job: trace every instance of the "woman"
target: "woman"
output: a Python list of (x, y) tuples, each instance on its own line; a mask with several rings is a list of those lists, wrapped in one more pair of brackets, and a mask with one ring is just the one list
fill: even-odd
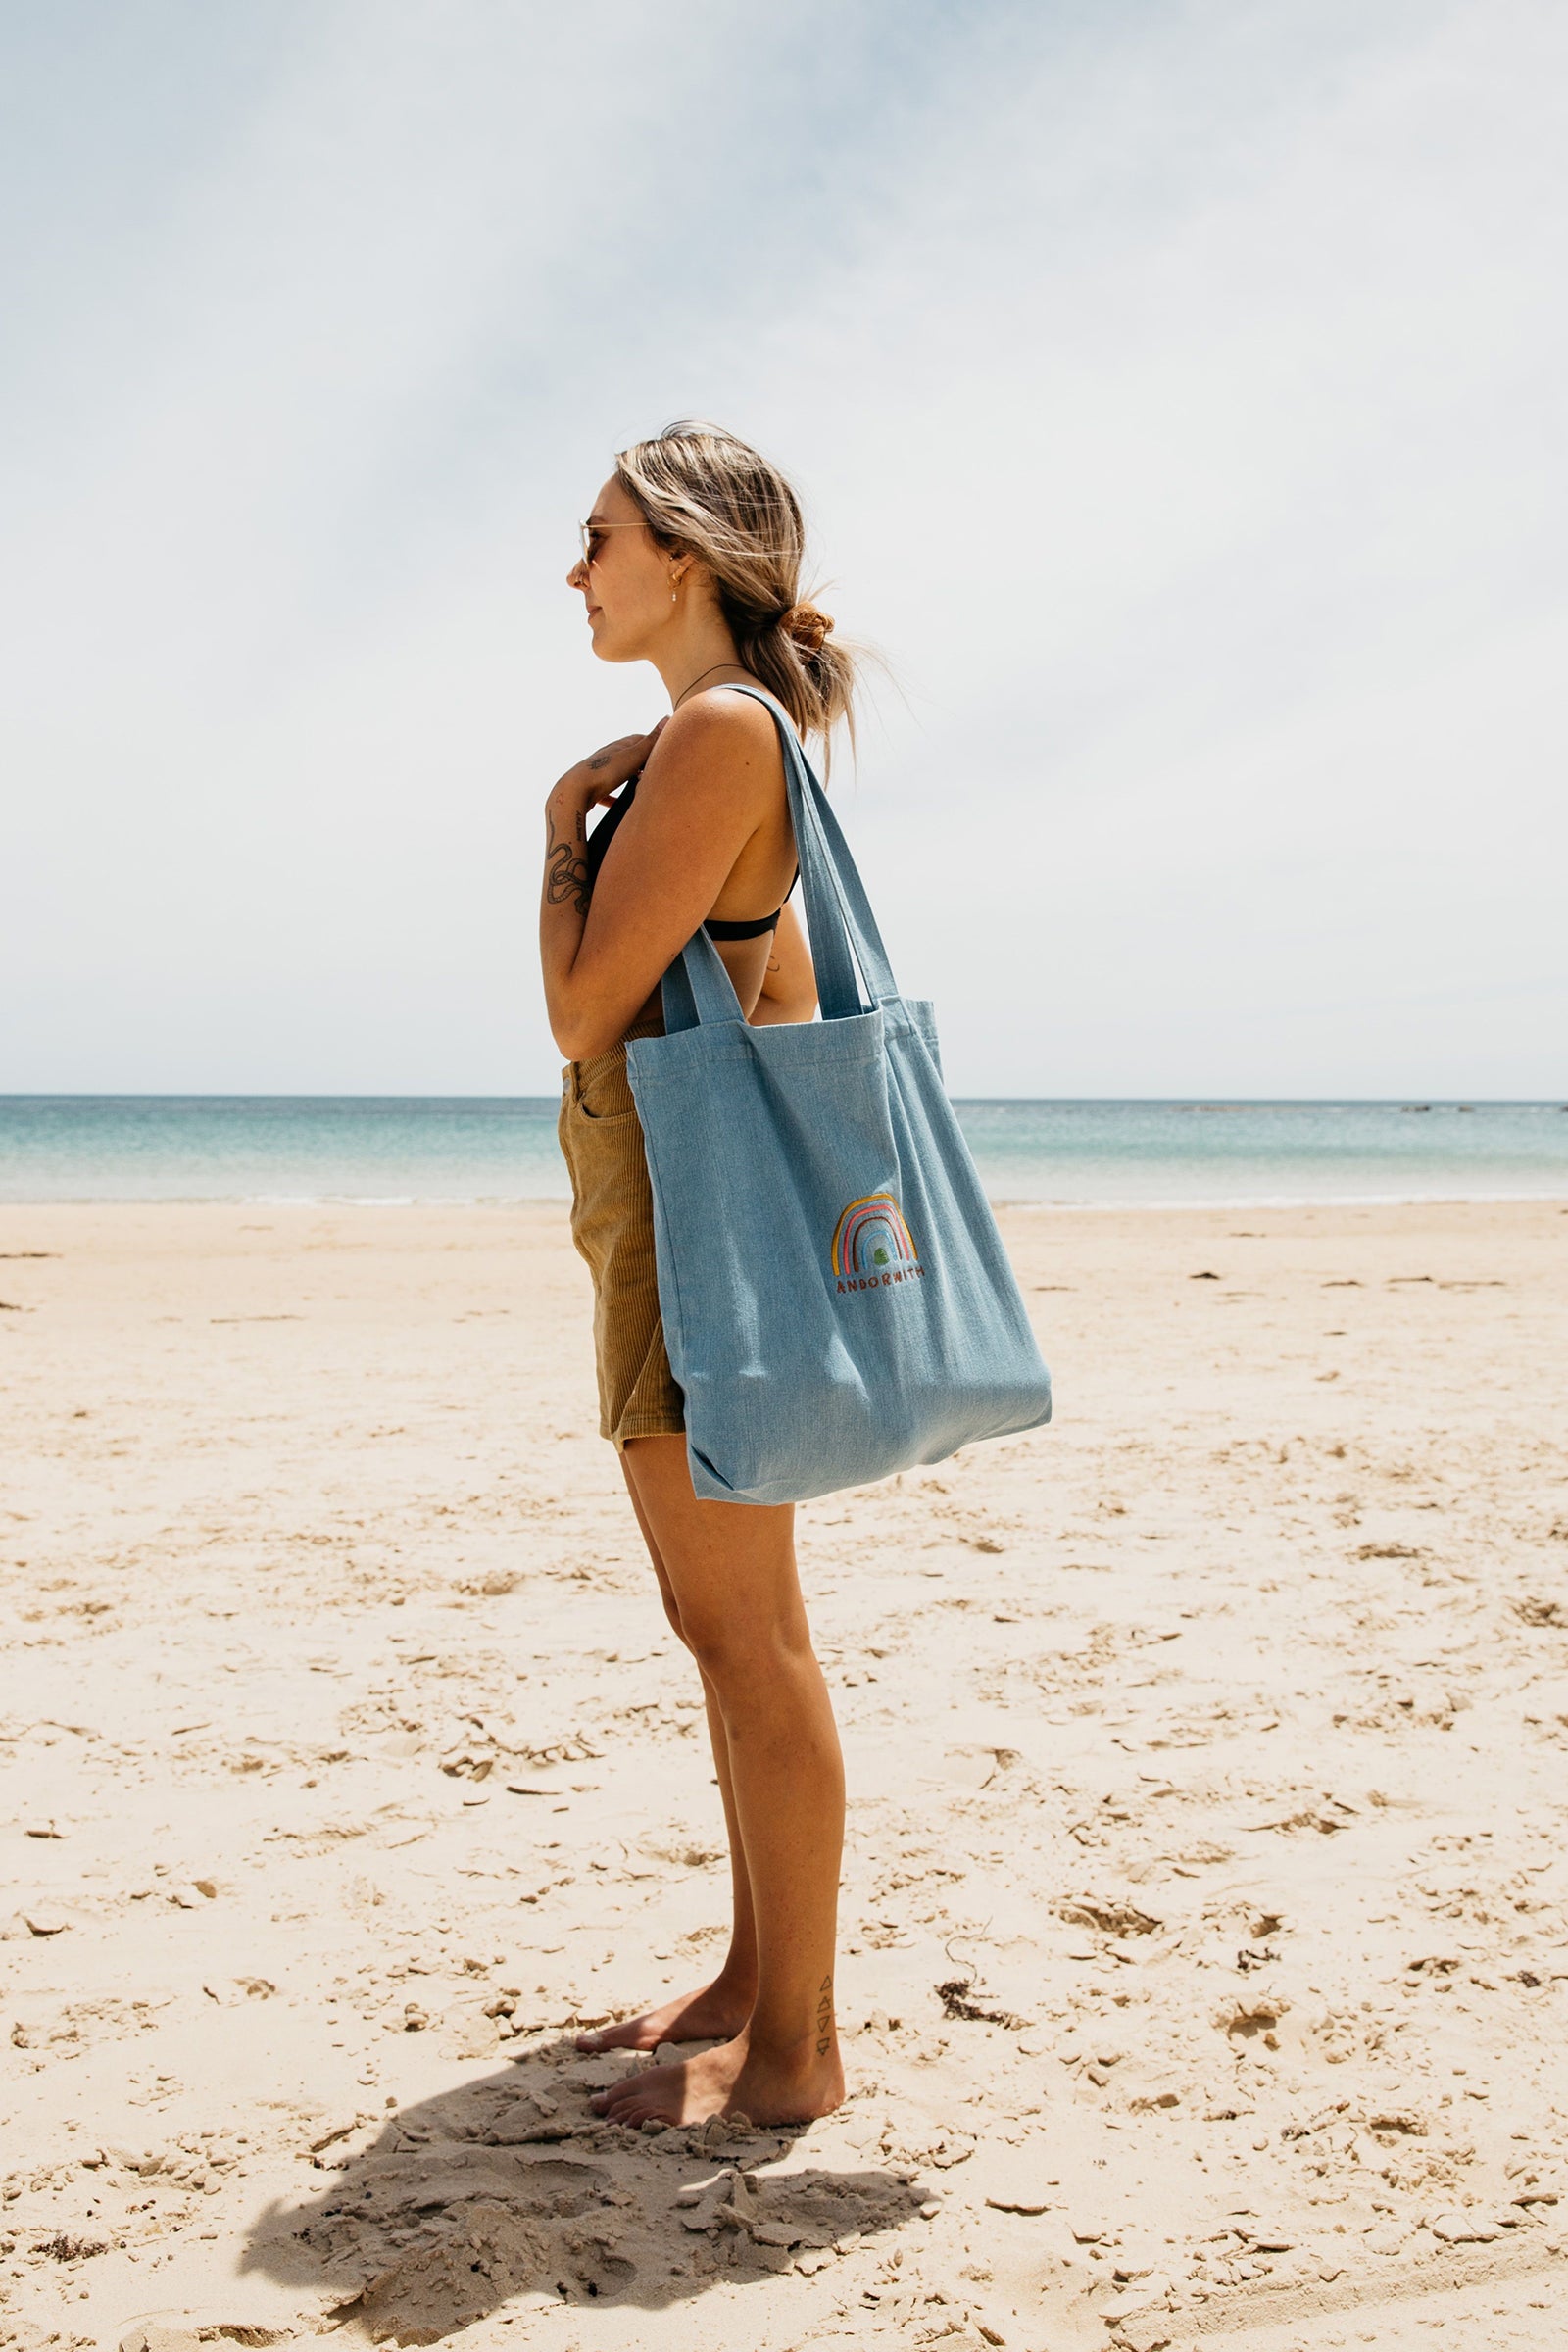
[[(827, 735), (849, 709), (854, 663), (830, 639), (831, 619), (797, 600), (805, 540), (799, 502), (777, 470), (740, 440), (708, 425), (681, 424), (623, 453), (595, 501), (568, 584), (582, 593), (595, 655), (606, 662), (650, 662), (669, 694), (672, 713), (651, 732), (608, 745), (571, 768), (549, 794), (540, 947), (552, 1032), (569, 1059), (560, 1132), (573, 1181), (573, 1238), (593, 1272), (602, 1433), (614, 1443), (670, 1624), (699, 1665), (730, 1849), (734, 1908), (728, 1956), (710, 1984), (578, 2042), (581, 2048), (652, 2050), (663, 2042), (717, 2041), (686, 2061), (637, 2072), (591, 2102), (619, 2123), (693, 2123), (716, 2114), (783, 2124), (829, 2113), (845, 2094), (832, 1996), (843, 1823), (843, 1768), (830, 1700), (811, 1644), (793, 1553), (793, 1508), (698, 1500), (689, 1474), (680, 1392), (671, 1378), (658, 1307), (650, 1181), (625, 1065), (626, 1039), (662, 1032), (661, 975), (705, 921), (752, 1022), (809, 1020), (816, 995), (805, 939), (787, 905), (797, 864), (775, 722), (766, 707), (724, 686), (761, 683), (803, 731)], [(588, 813), (619, 793), (590, 837)]]

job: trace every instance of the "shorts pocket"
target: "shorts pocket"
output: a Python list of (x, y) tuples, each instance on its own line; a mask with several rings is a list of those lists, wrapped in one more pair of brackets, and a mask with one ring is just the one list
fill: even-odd
[(617, 1046), (607, 1053), (575, 1065), (574, 1106), (578, 1114), (595, 1126), (636, 1118), (635, 1102), (627, 1076), (624, 1046)]

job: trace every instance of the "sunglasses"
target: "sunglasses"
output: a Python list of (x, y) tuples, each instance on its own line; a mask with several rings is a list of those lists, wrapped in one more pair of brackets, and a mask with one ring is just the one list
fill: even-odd
[(582, 561), (585, 567), (591, 567), (602, 553), (601, 535), (606, 531), (618, 528), (646, 528), (642, 521), (614, 523), (594, 520), (580, 522), (578, 526)]

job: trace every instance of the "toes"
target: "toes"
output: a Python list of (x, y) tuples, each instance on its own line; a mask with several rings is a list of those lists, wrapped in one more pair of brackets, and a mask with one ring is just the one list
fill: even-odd
[(643, 2019), (634, 2019), (602, 2029), (586, 2031), (575, 2037), (574, 2046), (580, 2052), (586, 2054), (601, 2054), (619, 2049), (638, 2051), (651, 2050), (657, 2046), (657, 2039), (650, 2039)]
[(616, 2085), (593, 2094), (589, 2102), (591, 2109), (602, 2116), (618, 2118), (620, 2111), (634, 2100), (635, 2093), (629, 2085)]
[(592, 2094), (589, 2103), (593, 2111), (607, 2120), (633, 2127), (650, 2118), (678, 2121), (683, 2099), (684, 2082), (669, 2080), (675, 2070), (642, 2068), (631, 2071), (622, 2080)]
[(628, 2129), (635, 2130), (652, 2117), (666, 2121), (674, 2120), (669, 2102), (647, 2098), (628, 2098), (612, 2110), (607, 2119)]

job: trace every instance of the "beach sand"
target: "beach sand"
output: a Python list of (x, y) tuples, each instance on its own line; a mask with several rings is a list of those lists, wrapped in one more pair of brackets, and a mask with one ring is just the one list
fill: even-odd
[(36, 1207), (0, 1216), (6, 1595), (3, 2149), (9, 2343), (93, 2347), (376, 2340), (595, 2352), (864, 2345), (1079, 2347), (1559, 2346), (1568, 2320), (1568, 1499), (1562, 1482), (1568, 1209), (1479, 1205), (1005, 1215), (1005, 1228), (1058, 1385), (1056, 1426), (802, 1511), (802, 1569), (845, 1734), (851, 1790), (840, 1997), (851, 2101), (803, 2134), (630, 2136), (588, 2116), (585, 2093), (628, 2061), (575, 2057), (570, 2030), (697, 1981), (721, 1947), (721, 1828), (692, 1671), (667, 1633), (593, 1404), (586, 1282), (558, 1208)]

